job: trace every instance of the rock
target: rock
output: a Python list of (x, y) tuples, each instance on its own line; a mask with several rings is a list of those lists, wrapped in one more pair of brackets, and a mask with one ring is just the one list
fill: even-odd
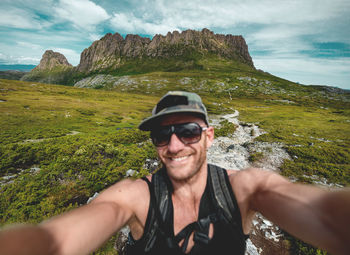
[(71, 67), (73, 66), (69, 63), (64, 55), (58, 52), (55, 52), (51, 50), (46, 50), (42, 57), (42, 58), (38, 66), (37, 66), (32, 70), (51, 70), (55, 68), (56, 67)]
[(117, 238), (115, 242), (114, 247), (118, 252), (119, 255), (126, 255), (126, 248), (128, 237), (130, 230), (128, 226), (127, 226), (123, 228), (118, 232)]
[(249, 238), (246, 243), (246, 250), (245, 255), (259, 255), (261, 252), (261, 248), (257, 248), (252, 242)]
[(88, 204), (96, 198), (99, 194), (98, 192), (95, 192), (93, 196), (88, 198), (87, 202), (85, 203)]
[(108, 85), (111, 85), (119, 80), (120, 80), (120, 78), (115, 76), (102, 74), (98, 74), (98, 75), (88, 77), (83, 79), (79, 81), (74, 84), (74, 87), (85, 88), (95, 88), (104, 87)]
[(113, 34), (109, 33), (99, 40), (95, 41), (92, 45), (81, 53), (81, 59), (76, 71), (88, 73), (97, 70), (109, 68), (115, 69), (123, 65), (123, 59), (128, 58), (142, 58), (146, 57), (157, 58), (165, 58), (181, 56), (189, 52), (197, 51), (201, 54), (212, 53), (224, 58), (237, 61), (242, 62), (254, 68), (253, 62), (248, 50), (248, 46), (242, 36), (231, 35), (215, 34), (206, 28), (201, 31), (187, 30), (180, 33), (177, 30), (172, 33), (168, 32), (166, 36), (156, 34), (152, 40), (136, 35), (129, 34), (124, 38), (118, 33)]
[[(167, 60), (172, 58), (177, 61), (173, 68), (178, 69), (197, 66), (196, 59), (208, 56), (216, 55), (220, 58), (248, 65), (253, 69), (255, 68), (246, 43), (244, 38), (240, 35), (232, 35), (216, 34), (206, 28), (201, 31), (189, 30), (181, 32), (176, 31), (172, 32), (168, 32), (166, 36), (160, 35), (156, 35), (151, 39), (137, 35), (129, 34), (124, 38), (118, 33), (113, 34), (108, 33), (99, 40), (93, 42), (91, 46), (82, 51), (79, 64), (76, 68), (69, 64), (67, 60), (62, 54), (48, 50), (44, 53), (39, 65), (34, 68), (31, 72), (23, 76), (20, 80), (72, 85), (77, 82), (77, 80), (87, 76), (92, 73), (107, 72), (112, 72), (120, 69), (124, 66), (126, 69), (131, 68), (134, 73), (134, 66), (138, 67), (136, 63), (142, 63), (142, 59), (154, 61), (160, 59)], [(157, 61), (160, 65), (151, 68), (152, 70), (158, 68), (162, 69), (162, 61)]]
[(94, 42), (90, 47), (84, 50), (81, 54), (80, 62), (77, 68), (78, 72), (92, 71), (96, 70), (100, 68), (105, 68), (109, 67), (111, 62), (118, 63), (118, 57), (120, 57), (122, 48), (122, 44), (124, 41), (123, 37), (118, 33), (112, 34), (108, 33), (99, 40)]
[(137, 175), (137, 171), (132, 169), (128, 169), (125, 174), (125, 177), (131, 177), (135, 175), (136, 173)]
[(21, 78), (21, 80), (26, 81), (36, 81), (45, 83), (60, 84), (64, 84), (70, 76), (73, 69), (73, 67), (67, 60), (65, 56), (60, 53), (51, 50), (47, 50), (43, 55), (41, 60), (38, 66), (37, 66), (32, 70)]
[[(283, 164), (283, 161), (287, 159), (290, 160), (291, 158), (288, 153), (284, 150), (282, 143), (271, 143), (255, 141), (253, 140), (266, 132), (262, 131), (256, 124), (250, 123), (243, 123), (238, 120), (239, 112), (236, 110), (233, 114), (229, 114), (217, 117), (211, 120), (211, 125), (215, 127), (219, 125), (220, 121), (225, 119), (237, 126), (235, 131), (230, 137), (217, 137), (214, 141), (213, 145), (208, 149), (208, 162), (219, 165), (227, 169), (242, 169), (253, 166), (263, 169), (267, 169), (275, 171), (279, 171), (279, 167)], [(258, 153), (262, 155), (261, 159), (260, 159), (255, 162), (250, 162), (250, 155), (254, 154)]]
[(160, 159), (146, 159), (146, 161), (143, 167), (143, 168), (147, 169), (149, 173), (153, 173), (154, 172), (159, 168), (161, 164), (159, 160)]

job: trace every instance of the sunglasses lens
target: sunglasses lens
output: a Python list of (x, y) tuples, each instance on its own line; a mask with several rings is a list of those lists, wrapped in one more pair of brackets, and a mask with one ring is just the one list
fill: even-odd
[(154, 144), (158, 147), (164, 146), (169, 144), (170, 139), (173, 133), (175, 133), (178, 138), (185, 144), (192, 144), (197, 142), (200, 141), (201, 137), (202, 129), (197, 123), (184, 123), (186, 124), (181, 124), (170, 126), (166, 126), (156, 130), (151, 133), (151, 137)]
[(168, 126), (155, 131), (151, 133), (151, 137), (154, 144), (154, 145), (159, 146), (164, 146), (168, 144), (171, 136), (172, 135), (171, 128), (172, 127)]
[(201, 138), (202, 129), (201, 128), (197, 123), (187, 123), (177, 127), (176, 133), (179, 139), (185, 144), (190, 144), (198, 142)]

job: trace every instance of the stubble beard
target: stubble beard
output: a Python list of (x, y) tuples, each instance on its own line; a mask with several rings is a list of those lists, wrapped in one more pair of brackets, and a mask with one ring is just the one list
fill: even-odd
[[(194, 178), (207, 163), (206, 150), (205, 143), (203, 143), (202, 147), (201, 145), (201, 150), (197, 150), (196, 154), (197, 153), (199, 153), (199, 157), (197, 159), (195, 158), (190, 162), (182, 168), (174, 168), (170, 166), (166, 166), (168, 165), (163, 161), (162, 164), (166, 167), (168, 175), (171, 179), (177, 182), (187, 182)], [(180, 175), (179, 176), (178, 171), (184, 172), (184, 175)], [(191, 154), (191, 158), (196, 156)], [(173, 156), (177, 156), (175, 155), (170, 155)]]

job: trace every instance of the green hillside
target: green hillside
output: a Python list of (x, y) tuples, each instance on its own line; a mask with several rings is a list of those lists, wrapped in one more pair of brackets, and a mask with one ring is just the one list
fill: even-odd
[[(299, 85), (244, 66), (211, 58), (197, 63), (202, 68), (186, 69), (176, 72), (169, 70), (139, 73), (135, 72), (95, 74), (84, 84), (88, 87), (94, 87), (99, 89), (80, 88), (20, 81), (0, 80), (0, 121), (1, 125), (0, 142), (0, 226), (16, 222), (38, 222), (86, 202), (87, 198), (123, 178), (129, 169), (138, 170), (137, 176), (148, 174), (144, 166), (146, 159), (156, 159), (156, 153), (148, 137), (148, 133), (136, 130), (138, 123), (149, 114), (154, 104), (165, 91), (178, 89), (197, 92), (202, 96), (210, 115), (229, 113), (238, 110), (242, 121), (257, 123), (267, 133), (259, 137), (259, 141), (282, 142), (293, 160), (285, 162), (281, 169), (281, 174), (306, 182), (312, 182), (312, 176), (324, 177), (331, 183), (350, 186), (350, 97), (348, 93), (342, 93), (325, 88)], [(101, 251), (108, 251), (113, 244), (111, 240)], [(97, 81), (92, 84), (94, 77)]]

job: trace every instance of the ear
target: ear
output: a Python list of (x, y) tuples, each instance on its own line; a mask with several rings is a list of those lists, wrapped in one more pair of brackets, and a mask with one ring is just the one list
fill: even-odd
[(214, 140), (214, 127), (212, 127), (210, 126), (205, 132), (206, 136), (207, 140), (206, 138), (207, 148), (209, 148), (211, 146)]

